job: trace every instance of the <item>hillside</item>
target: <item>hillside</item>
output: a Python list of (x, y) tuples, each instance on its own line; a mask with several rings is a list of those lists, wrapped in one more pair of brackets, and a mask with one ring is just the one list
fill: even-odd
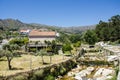
[(62, 27), (61, 30), (65, 32), (72, 33), (81, 33), (81, 32), (91, 29), (89, 30), (94, 29), (95, 29), (96, 25), (93, 25), (89, 26), (81, 26), (75, 27), (77, 26), (69, 27)]
[(0, 19), (0, 29), (5, 29), (3, 30), (10, 29), (14, 29), (18, 30), (22, 28), (31, 28), (29, 29), (33, 28), (31, 29), (36, 28), (46, 28), (59, 31), (62, 32), (73, 33), (77, 33), (82, 32), (89, 29), (95, 29), (95, 25), (89, 26), (80, 26), (76, 27), (76, 26), (69, 27), (65, 27), (51, 26), (42, 24), (32, 23), (30, 24), (21, 22), (20, 20), (10, 19)]
[(24, 23), (20, 22), (22, 21), (11, 19), (2, 19), (4, 20), (0, 19), (0, 28), (7, 29), (7, 28), (11, 29), (12, 28), (17, 29), (23, 27), (28, 27), (28, 25)]

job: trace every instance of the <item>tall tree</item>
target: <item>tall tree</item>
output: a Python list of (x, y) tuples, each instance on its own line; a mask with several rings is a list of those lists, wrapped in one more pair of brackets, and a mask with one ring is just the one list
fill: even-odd
[(120, 15), (114, 15), (116, 16), (112, 16), (108, 21), (109, 22), (106, 22), (100, 21), (98, 25), (96, 26), (95, 30), (97, 35), (99, 39), (99, 41), (115, 41), (119, 39), (120, 39)]

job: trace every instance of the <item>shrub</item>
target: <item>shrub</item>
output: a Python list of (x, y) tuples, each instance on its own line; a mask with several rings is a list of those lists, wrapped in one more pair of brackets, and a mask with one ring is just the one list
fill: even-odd
[(55, 77), (52, 75), (51, 74), (47, 75), (44, 79), (45, 80), (55, 80)]
[(117, 76), (115, 75), (110, 79), (108, 80), (117, 80)]
[(27, 78), (25, 76), (21, 75), (14, 77), (10, 80), (27, 80)]
[(55, 69), (56, 68), (51, 68), (50, 71), (50, 73), (54, 73)]
[(36, 52), (36, 48), (30, 48), (30, 52)]
[(57, 66), (54, 67), (54, 72), (52, 73), (55, 77), (56, 76), (60, 75), (60, 67), (58, 63)]
[(66, 70), (63, 66), (60, 70), (60, 74), (63, 75), (65, 75), (66, 71)]
[(38, 80), (43, 79), (44, 75), (44, 70), (42, 68), (41, 70), (34, 72), (32, 79), (33, 80)]

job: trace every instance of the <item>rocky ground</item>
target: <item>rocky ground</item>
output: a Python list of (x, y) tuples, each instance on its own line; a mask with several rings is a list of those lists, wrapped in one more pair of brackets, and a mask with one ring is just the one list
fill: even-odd
[(60, 77), (56, 80), (109, 80), (115, 75), (115, 71), (113, 65), (108, 65), (107, 59), (105, 59), (104, 54), (99, 54), (99, 52), (90, 52), (88, 50), (86, 54), (85, 52), (85, 55), (79, 58), (81, 59), (78, 60), (78, 64), (77, 67), (73, 69), (64, 76), (62, 77), (63, 76), (58, 76)]
[(104, 66), (88, 66), (90, 67), (84, 66), (79, 66), (78, 64), (77, 68), (72, 69), (71, 71), (67, 73), (68, 74), (63, 77), (61, 77), (57, 80), (104, 80), (111, 79), (115, 73), (114, 69), (112, 67)]

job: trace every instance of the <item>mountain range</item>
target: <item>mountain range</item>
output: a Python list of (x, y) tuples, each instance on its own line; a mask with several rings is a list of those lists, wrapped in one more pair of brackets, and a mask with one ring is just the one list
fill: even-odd
[(30, 28), (28, 29), (41, 28), (46, 28), (59, 31), (63, 31), (69, 33), (77, 33), (85, 31), (89, 29), (95, 29), (96, 25), (84, 26), (79, 26), (65, 27), (52, 26), (48, 25), (33, 23), (24, 23), (19, 20), (15, 19), (0, 19), (0, 29), (6, 30), (7, 29), (14, 29), (18, 30), (21, 29), (25, 29)]

